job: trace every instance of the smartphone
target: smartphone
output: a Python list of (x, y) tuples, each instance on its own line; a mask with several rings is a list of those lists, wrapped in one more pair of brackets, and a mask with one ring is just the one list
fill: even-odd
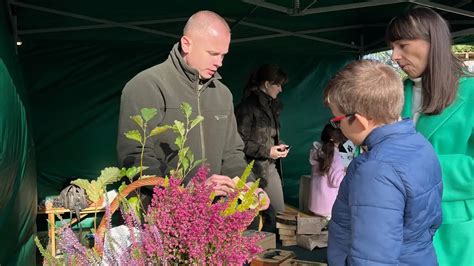
[(286, 150), (288, 150), (292, 147), (288, 145), (289, 146), (287, 146), (283, 149), (278, 149), (278, 151), (282, 152)]

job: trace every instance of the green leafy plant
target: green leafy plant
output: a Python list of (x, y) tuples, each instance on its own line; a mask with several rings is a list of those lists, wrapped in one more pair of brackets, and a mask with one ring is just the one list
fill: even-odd
[[(99, 207), (98, 204), (101, 198), (106, 192), (106, 186), (114, 183), (120, 180), (124, 176), (131, 178), (137, 174), (140, 169), (136, 167), (128, 169), (124, 168), (120, 169), (116, 167), (107, 167), (101, 171), (101, 175), (95, 180), (78, 179), (71, 181), (71, 184), (77, 185), (85, 190), (86, 194), (90, 201), (94, 203), (95, 210)], [(96, 223), (97, 211), (94, 214), (94, 230), (96, 227)]]
[(44, 261), (43, 265), (49, 265), (53, 266), (58, 264), (59, 260), (58, 260), (53, 256), (50, 253), (50, 252), (45, 249), (41, 243), (38, 237), (39, 236), (35, 236), (34, 240), (37, 247), (44, 259)]
[(140, 163), (140, 178), (144, 177), (143, 176), (143, 159), (145, 146), (148, 138), (163, 133), (169, 129), (169, 125), (162, 126), (158, 126), (152, 129), (148, 135), (147, 133), (148, 123), (151, 119), (157, 115), (158, 110), (155, 108), (142, 108), (140, 113), (140, 115), (131, 116), (130, 118), (140, 127), (141, 131), (137, 130), (132, 130), (125, 133), (125, 136), (130, 139), (138, 142), (141, 144)]
[(132, 116), (131, 118), (140, 128), (140, 130), (132, 130), (125, 133), (125, 136), (130, 139), (138, 142), (141, 144), (140, 167), (140, 178), (143, 176), (142, 171), (144, 169), (143, 162), (144, 149), (148, 138), (162, 133), (170, 129), (177, 135), (175, 142), (178, 148), (178, 161), (176, 169), (171, 171), (171, 175), (181, 178), (184, 178), (190, 171), (203, 162), (203, 160), (194, 160), (194, 156), (189, 147), (185, 147), (189, 131), (199, 124), (205, 119), (200, 114), (193, 119), (191, 119), (192, 112), (192, 108), (188, 103), (184, 102), (179, 106), (185, 118), (185, 122), (175, 120), (173, 125), (168, 125), (158, 126), (152, 129), (149, 134), (147, 134), (148, 122), (157, 115), (158, 110), (155, 108), (145, 108), (141, 109), (141, 115)]
[[(251, 161), (247, 166), (244, 172), (241, 177), (237, 180), (236, 185), (236, 190), (239, 194), (237, 197), (233, 198), (231, 203), (228, 206), (222, 213), (223, 217), (231, 215), (238, 211), (241, 212), (249, 209), (253, 209), (257, 207), (259, 203), (259, 198), (254, 194), (259, 185), (259, 179), (255, 182), (249, 187), (246, 183), (247, 179), (250, 174), (253, 167), (254, 161)], [(215, 194), (211, 193), (211, 200), (214, 200), (214, 195)], [(264, 205), (265, 204), (264, 200), (260, 204)]]
[(180, 178), (184, 178), (190, 171), (203, 162), (203, 159), (195, 160), (192, 151), (187, 147), (185, 145), (189, 133), (191, 129), (200, 124), (204, 119), (204, 117), (200, 115), (197, 116), (193, 119), (190, 118), (192, 113), (192, 108), (189, 104), (184, 102), (180, 107), (182, 112), (185, 117), (185, 123), (175, 120), (173, 126), (166, 126), (174, 131), (177, 135), (175, 142), (178, 148), (178, 161), (176, 169), (171, 171), (170, 174), (175, 177)]
[(119, 168), (115, 167), (108, 167), (101, 171), (101, 175), (95, 180), (90, 181), (85, 179), (78, 179), (70, 182), (84, 189), (88, 197), (93, 203), (97, 203), (100, 199), (102, 195), (106, 192), (105, 190), (107, 185), (114, 183), (122, 178), (124, 173)]

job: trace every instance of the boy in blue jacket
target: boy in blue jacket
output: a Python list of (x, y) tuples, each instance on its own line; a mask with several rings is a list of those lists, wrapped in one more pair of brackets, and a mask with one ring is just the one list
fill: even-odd
[(351, 63), (339, 72), (329, 83), (325, 91), (325, 101), (335, 117), (331, 119), (331, 124), (341, 129), (345, 136), (357, 145), (367, 146), (368, 150), (357, 157), (352, 161), (342, 182), (332, 212), (332, 219), (329, 226), (328, 261), (330, 265), (437, 265), (437, 259), (432, 241), (434, 235), (441, 222), (441, 209), (442, 185), (440, 164), (430, 143), (422, 136), (416, 132), (412, 121), (408, 119), (401, 120), (400, 115), (404, 100), (402, 83), (398, 74), (389, 66), (374, 61), (360, 60)]

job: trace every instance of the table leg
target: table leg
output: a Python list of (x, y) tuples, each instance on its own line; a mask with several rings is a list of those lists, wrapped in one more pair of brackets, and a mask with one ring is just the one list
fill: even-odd
[(51, 254), (54, 258), (56, 255), (56, 250), (55, 231), (55, 217), (54, 213), (49, 213), (48, 215), (48, 219), (50, 224), (49, 229), (49, 236), (50, 242)]

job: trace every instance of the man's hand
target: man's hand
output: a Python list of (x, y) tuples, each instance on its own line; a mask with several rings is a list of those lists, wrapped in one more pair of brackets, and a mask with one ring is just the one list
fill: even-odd
[(265, 210), (269, 208), (270, 203), (270, 199), (267, 194), (263, 189), (259, 188), (257, 188), (255, 192), (256, 196), (257, 195), (260, 205), (264, 199), (265, 201), (263, 206), (262, 204), (260, 210)]
[(217, 175), (215, 174), (211, 176), (206, 180), (206, 184), (212, 186), (214, 190), (216, 196), (226, 196), (230, 193), (234, 191), (235, 187), (235, 183), (234, 182), (230, 177), (222, 175)]

